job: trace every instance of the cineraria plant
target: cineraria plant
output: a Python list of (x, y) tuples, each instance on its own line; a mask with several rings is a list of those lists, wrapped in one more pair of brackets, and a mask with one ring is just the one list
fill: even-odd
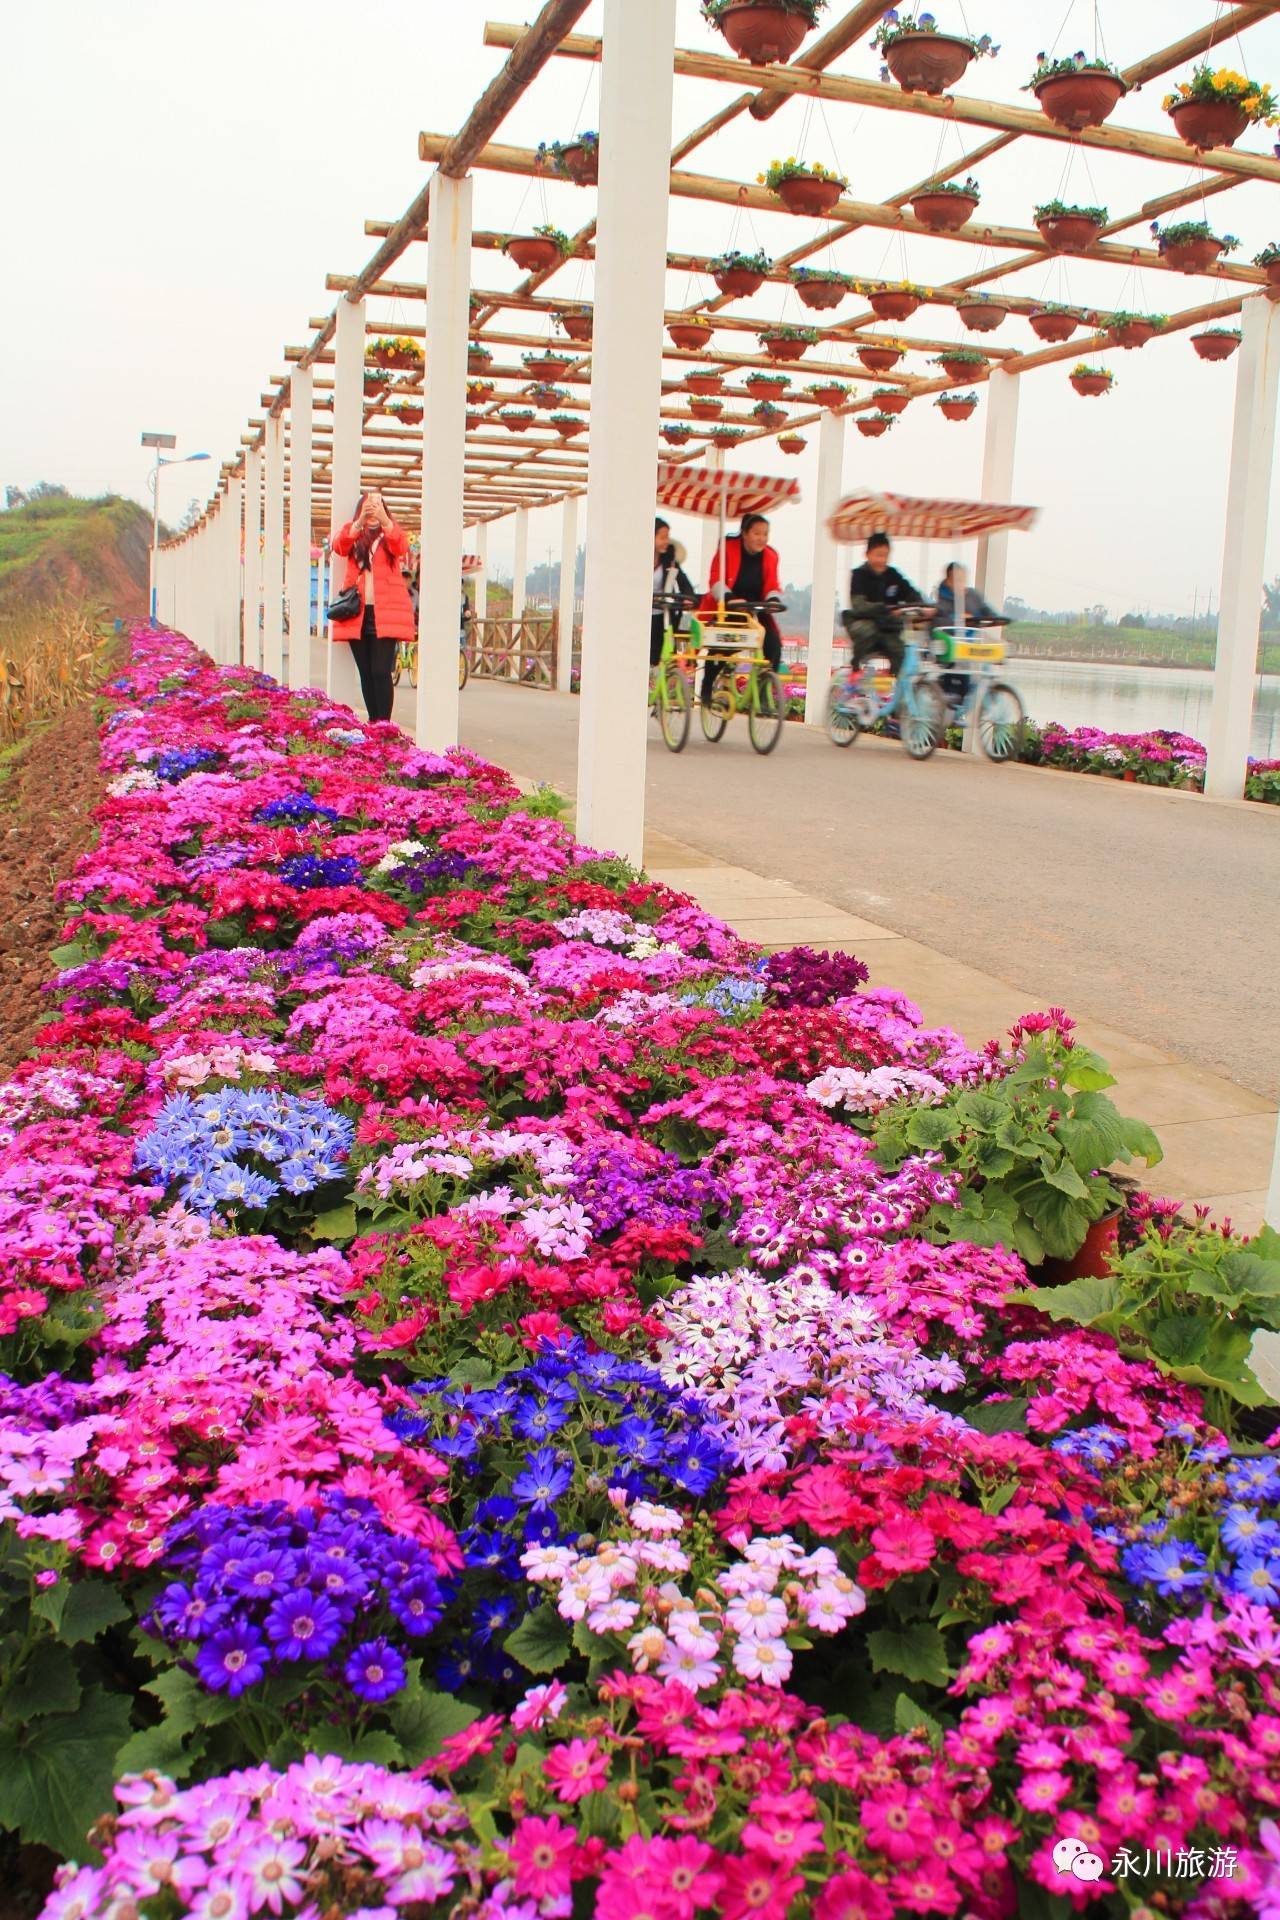
[(533, 227), (532, 232), (533, 237), (544, 239), (553, 243), (562, 255), (567, 256), (573, 251), (573, 243), (569, 236), (561, 230), (550, 224), (541, 224)]
[(962, 181), (950, 180), (933, 183), (921, 191), (930, 195), (939, 194), (952, 194), (967, 197), (980, 197), (980, 184), (975, 176), (969, 175)]
[[(732, 248), (708, 260), (707, 271), (713, 275), (738, 270), (766, 275), (772, 271), (773, 261), (763, 250), (758, 248), (750, 253)], [(690, 316), (691, 323), (701, 323), (704, 316)], [(707, 316), (705, 324), (714, 324), (714, 316)]]
[(581, 147), (589, 151), (599, 148), (599, 133), (594, 130), (587, 130), (566, 141), (541, 142), (536, 151), (538, 164), (545, 167), (549, 162), (555, 172), (565, 178), (571, 177), (565, 161), (566, 151)]
[(1055, 198), (1034, 208), (1033, 216), (1036, 222), (1065, 217), (1084, 218), (1102, 227), (1109, 220), (1109, 210), (1104, 206), (1071, 204)]
[[(871, 46), (883, 52), (904, 37), (925, 33), (930, 34), (942, 31), (933, 12), (913, 9), (901, 10), (891, 7), (883, 17), (870, 42)], [(964, 40), (970, 49), (972, 57), (995, 56), (1001, 49), (987, 33), (975, 38), (966, 33), (948, 36)]]
[(774, 159), (765, 172), (757, 176), (758, 183), (775, 190), (783, 181), (794, 179), (813, 179), (838, 185), (842, 190), (848, 187), (848, 177), (836, 170), (824, 167), (821, 163), (798, 160), (793, 156), (780, 160)]
[(1231, 251), (1240, 244), (1238, 237), (1228, 234), (1217, 235), (1206, 219), (1179, 221), (1163, 227), (1157, 221), (1151, 224), (1150, 230), (1162, 251), (1170, 245), (1178, 245), (1199, 239), (1212, 239), (1224, 251)]
[(1107, 314), (1102, 323), (1110, 331), (1136, 323), (1147, 323), (1159, 331), (1168, 323), (1168, 315), (1156, 313), (1140, 313), (1123, 310), (1116, 310)]
[[(827, 4), (827, 0), (770, 0), (782, 11), (799, 15), (811, 26), (816, 25), (820, 13)], [(713, 26), (719, 26), (723, 15), (732, 6), (741, 4), (741, 0), (702, 0), (701, 14)]]
[(1036, 54), (1036, 66), (1027, 85), (1028, 90), (1048, 79), (1082, 73), (1096, 73), (1109, 75), (1117, 79), (1121, 78), (1119, 70), (1099, 56), (1087, 56), (1083, 50), (1077, 50), (1073, 55), (1062, 57), (1050, 57), (1044, 50)]
[(943, 354), (934, 357), (934, 363), (955, 362), (977, 366), (987, 364), (988, 356), (982, 350), (965, 345), (958, 345), (948, 348)]
[(778, 323), (759, 329), (756, 336), (763, 346), (768, 340), (780, 340), (802, 341), (808, 344), (816, 344), (822, 337), (818, 329), (810, 326), (787, 323)]
[(854, 284), (852, 276), (834, 268), (814, 268), (801, 265), (790, 269), (790, 278), (795, 285), (803, 285), (809, 282), (836, 283), (851, 289)]
[(1260, 267), (1266, 268), (1280, 261), (1280, 243), (1270, 242), (1257, 254), (1253, 258), (1253, 264)]

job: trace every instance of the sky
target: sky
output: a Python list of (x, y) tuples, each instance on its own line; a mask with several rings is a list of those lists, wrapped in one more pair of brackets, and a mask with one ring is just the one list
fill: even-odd
[[(128, 0), (62, 0), (16, 11), (5, 23), (10, 92), (0, 124), (10, 296), (0, 304), (0, 486), (53, 479), (83, 494), (112, 490), (147, 502), (143, 429), (175, 432), (181, 453), (207, 449), (214, 460), (164, 477), (161, 512), (175, 521), (236, 447), (288, 345), (307, 342), (309, 318), (332, 309), (325, 273), (356, 271), (373, 251), (363, 220), (398, 216), (425, 182), (417, 131), (454, 131), (505, 56), (483, 45), (484, 20), (531, 17), (536, 0), (379, 0), (360, 10), (334, 0)], [(1184, 612), (1219, 600), (1235, 370), (1198, 361), (1184, 336), (1105, 356), (1118, 375), (1115, 392), (1096, 402), (1076, 397), (1060, 364), (1023, 381), (1014, 496), (1042, 509), (1035, 531), (1010, 539), (1008, 590), (1034, 605)], [(846, 172), (853, 197), (877, 200), (923, 177), (982, 136), (909, 116), (791, 101), (767, 124), (740, 117), (686, 163), (704, 173), (753, 180), (775, 156), (799, 155)], [(1038, 51), (1101, 50), (1119, 66), (1204, 24), (1206, 0), (933, 0), (941, 26), (993, 36), (1001, 52), (971, 69), (962, 90), (1019, 104)], [(1193, 178), (1195, 170), (1023, 139), (978, 167), (986, 218), (1027, 227), (1033, 204), (1055, 196), (1129, 211)], [(848, 432), (844, 484), (973, 497), (980, 492), (984, 411), (955, 426), (918, 400), (880, 441)], [(1021, 295), (1165, 312), (1214, 297), (1211, 280), (1078, 261), (1036, 266), (1002, 283)], [(498, 136), (528, 146), (598, 125), (598, 72), (586, 63), (553, 60)], [(781, 253), (814, 228), (793, 217), (679, 200), (670, 202), (671, 249), (710, 253), (732, 244)], [(845, 271), (935, 283), (977, 264), (971, 250), (945, 240), (866, 229), (837, 245), (830, 258)], [(571, 231), (595, 210), (592, 191), (486, 173), (476, 182), (475, 225), (507, 231), (549, 219)], [(810, 579), (817, 434), (797, 460), (752, 442), (752, 468), (795, 474), (803, 497), (774, 522), (784, 579)], [(1251, 182), (1207, 202), (1208, 216), (1240, 237), (1239, 261), (1280, 235), (1280, 197), (1269, 183)], [(1280, 86), (1280, 19), (1227, 44), (1224, 61)], [(673, 122), (676, 137), (726, 102), (725, 86), (677, 78)], [(1166, 132), (1162, 78), (1122, 103), (1118, 122)], [(678, 0), (678, 45), (725, 51), (692, 0)], [(530, 565), (559, 552), (559, 508), (531, 516)], [(750, 307), (768, 317), (801, 318), (793, 290), (768, 285)], [(926, 308), (901, 331), (962, 338), (951, 309)], [(478, 285), (515, 285), (517, 270), (493, 253), (472, 256)], [(712, 290), (708, 281), (668, 275), (667, 304), (685, 305)], [(491, 569), (510, 571), (511, 520), (490, 528)], [(550, 290), (590, 296), (590, 264), (571, 263)], [(862, 42), (834, 69), (876, 78), (879, 57)], [(1010, 318), (992, 343), (1035, 344), (1025, 321)], [(397, 272), (424, 279), (426, 247), (411, 246)], [(1272, 512), (1267, 570), (1280, 573), (1280, 512)], [(1263, 150), (1275, 135), (1252, 129), (1240, 145)], [(580, 29), (599, 32), (604, 8), (595, 4)], [(697, 530), (677, 527), (698, 556)]]

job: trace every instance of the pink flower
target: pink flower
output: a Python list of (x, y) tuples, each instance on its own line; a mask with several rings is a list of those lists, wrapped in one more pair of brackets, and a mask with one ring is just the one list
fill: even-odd
[(554, 1747), (543, 1762), (543, 1772), (559, 1799), (573, 1805), (591, 1792), (603, 1790), (607, 1782), (609, 1767), (608, 1759), (595, 1739), (574, 1738), (564, 1744)]
[(904, 1514), (896, 1517), (873, 1529), (870, 1537), (873, 1550), (882, 1566), (891, 1572), (903, 1573), (921, 1570), (931, 1564), (936, 1550), (935, 1537), (928, 1527)]
[(1019, 1803), (1034, 1813), (1047, 1813), (1057, 1808), (1060, 1803), (1072, 1790), (1072, 1784), (1067, 1775), (1055, 1770), (1042, 1770), (1030, 1774), (1016, 1787), (1015, 1796)]
[(547, 1817), (528, 1817), (519, 1823), (506, 1849), (511, 1862), (518, 1891), (540, 1900), (569, 1893), (573, 1865), (579, 1844), (576, 1832), (554, 1815)]
[(800, 1875), (780, 1873), (776, 1862), (759, 1853), (749, 1852), (738, 1858), (725, 1860), (720, 1910), (721, 1920), (784, 1920), (791, 1902), (804, 1884)]
[(814, 1920), (892, 1920), (893, 1902), (883, 1887), (857, 1868), (836, 1875), (827, 1881), (819, 1894), (814, 1907)]

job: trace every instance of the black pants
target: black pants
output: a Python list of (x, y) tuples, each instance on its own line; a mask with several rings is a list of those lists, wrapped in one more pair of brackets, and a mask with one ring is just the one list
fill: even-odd
[(650, 656), (650, 667), (657, 666), (660, 660), (665, 638), (666, 621), (662, 614), (654, 614), (651, 619)]
[(878, 622), (868, 618), (857, 618), (846, 612), (841, 618), (852, 645), (852, 666), (856, 671), (871, 657), (883, 658), (889, 661), (895, 676), (901, 672), (905, 650), (901, 633), (895, 624)]
[[(782, 639), (774, 617), (766, 612), (755, 615), (764, 629), (764, 634), (761, 649), (770, 666), (776, 671), (780, 670), (782, 657)], [(717, 678), (723, 670), (723, 663), (713, 659), (708, 661), (704, 669), (701, 693), (701, 701), (704, 706), (709, 705)]]
[(377, 634), (374, 607), (368, 604), (364, 612), (361, 633), (358, 639), (349, 643), (359, 676), (363, 700), (370, 721), (390, 720), (392, 716), (394, 689), (392, 676), (397, 644), (395, 640), (382, 638)]

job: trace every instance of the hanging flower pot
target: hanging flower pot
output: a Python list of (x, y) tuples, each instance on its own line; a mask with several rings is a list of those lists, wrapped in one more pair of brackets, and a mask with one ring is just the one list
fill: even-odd
[(590, 310), (570, 311), (558, 311), (557, 317), (561, 326), (570, 339), (579, 342), (588, 343), (592, 340), (593, 326), (593, 314)]
[(1098, 397), (1110, 391), (1114, 383), (1113, 377), (1108, 370), (1081, 364), (1074, 369), (1069, 377), (1073, 389), (1079, 394), (1085, 397)]
[(669, 323), (667, 327), (668, 334), (673, 344), (679, 349), (689, 351), (698, 351), (712, 339), (713, 327), (709, 322), (691, 320)]
[(1069, 338), (1077, 329), (1081, 323), (1075, 315), (1067, 311), (1054, 308), (1036, 308), (1028, 316), (1030, 325), (1037, 337), (1046, 342), (1059, 343)]
[(819, 217), (826, 215), (837, 205), (848, 184), (847, 177), (818, 165), (810, 165), (790, 159), (772, 162), (765, 174), (759, 176), (759, 182), (775, 194), (789, 212), (802, 216)]
[(1074, 62), (1052, 62), (1037, 69), (1030, 84), (1046, 117), (1056, 124), (1075, 131), (1104, 123), (1128, 90), (1120, 75), (1104, 63), (1076, 66)]
[(816, 343), (818, 336), (814, 330), (806, 329), (780, 328), (760, 331), (758, 338), (765, 353), (773, 360), (786, 363), (798, 362), (809, 346)]
[(484, 380), (468, 382), (467, 393), (467, 401), (477, 406), (486, 405), (494, 399), (496, 389), (493, 382)]
[(797, 51), (816, 20), (818, 7), (812, 3), (797, 7), (771, 4), (771, 0), (730, 0), (729, 4), (712, 1), (703, 8), (704, 15), (722, 34), (734, 53), (754, 65), (786, 64)]
[(599, 151), (599, 135), (592, 130), (566, 143), (555, 142), (538, 146), (538, 157), (544, 164), (549, 161), (558, 176), (580, 186), (596, 185), (598, 181)]
[(1106, 327), (1109, 340), (1116, 346), (1127, 349), (1141, 349), (1160, 329), (1160, 324), (1156, 319), (1138, 315), (1121, 314), (1113, 315)]
[(765, 281), (772, 264), (764, 254), (744, 255), (732, 252), (709, 262), (709, 270), (719, 291), (729, 298), (743, 298), (752, 296)]
[(838, 306), (849, 294), (852, 284), (849, 276), (834, 271), (829, 274), (797, 267), (792, 274), (792, 283), (801, 302), (811, 310), (831, 310)]
[(1253, 260), (1253, 264), (1263, 270), (1266, 275), (1268, 287), (1280, 288), (1280, 246), (1270, 242)]
[(946, 419), (953, 421), (967, 420), (975, 411), (977, 404), (977, 395), (972, 393), (967, 395), (943, 395), (934, 403)]
[(1203, 273), (1210, 269), (1227, 249), (1226, 241), (1209, 233), (1196, 234), (1183, 238), (1160, 235), (1158, 251), (1171, 267), (1187, 273)]
[(490, 350), (478, 344), (472, 344), (468, 346), (467, 361), (469, 371), (481, 371), (485, 369), (491, 364), (493, 356)]
[(1169, 114), (1179, 135), (1188, 146), (1198, 151), (1232, 146), (1249, 125), (1249, 116), (1235, 98), (1190, 98), (1179, 101), (1169, 108)]
[(504, 249), (510, 259), (526, 273), (533, 274), (544, 272), (557, 264), (567, 251), (567, 245), (562, 247), (558, 239), (545, 234), (537, 234), (529, 236), (512, 236), (506, 243)]
[(777, 442), (779, 449), (790, 455), (797, 455), (802, 452), (807, 444), (805, 437), (797, 434), (780, 435)]
[(884, 434), (891, 424), (891, 417), (880, 414), (858, 415), (855, 422), (858, 430), (864, 437), (878, 437)]
[(691, 438), (691, 428), (678, 423), (666, 424), (661, 429), (662, 438), (668, 443), (674, 445), (683, 445)]
[(571, 363), (569, 357), (549, 353), (539, 355), (526, 355), (523, 359), (523, 364), (530, 376), (536, 379), (555, 382), (566, 374)]
[(420, 424), (423, 418), (424, 410), (422, 405), (403, 403), (393, 403), (387, 410), (390, 417), (399, 423), (408, 426)]
[(883, 43), (884, 60), (893, 77), (905, 91), (938, 95), (952, 87), (962, 78), (975, 54), (975, 43), (967, 39), (934, 31), (901, 31)]
[(1239, 332), (1228, 329), (1212, 329), (1191, 336), (1192, 345), (1198, 356), (1207, 361), (1221, 361), (1230, 357), (1239, 348), (1241, 337)]
[(828, 408), (840, 408), (849, 397), (849, 389), (841, 383), (832, 381), (813, 383), (804, 390), (806, 397), (811, 398), (818, 406)]
[(904, 349), (890, 345), (858, 345), (857, 350), (857, 357), (865, 368), (869, 371), (880, 373), (891, 371), (903, 356)]
[(878, 318), (890, 321), (904, 321), (915, 313), (921, 304), (922, 296), (913, 289), (905, 288), (885, 288), (868, 294), (868, 303)]
[(965, 226), (981, 201), (976, 182), (967, 182), (962, 185), (941, 185), (916, 194), (909, 202), (913, 213), (919, 222), (935, 232), (954, 232)]
[(1055, 251), (1078, 253), (1097, 241), (1108, 217), (1107, 209), (1100, 207), (1068, 206), (1060, 201), (1053, 201), (1034, 209), (1035, 224), (1046, 244)]
[(901, 389), (885, 388), (878, 388), (873, 391), (872, 397), (881, 413), (891, 415), (899, 415), (905, 411), (910, 402), (911, 394)]
[(549, 424), (554, 427), (562, 440), (567, 441), (586, 431), (586, 421), (572, 414), (556, 413), (551, 416)]
[(563, 405), (570, 398), (567, 392), (552, 385), (539, 383), (528, 389), (528, 396), (539, 409), (553, 410)]
[(477, 412), (467, 412), (465, 418), (465, 423), (466, 431), (470, 432), (475, 430), (482, 424), (483, 416)]
[(709, 436), (713, 443), (722, 447), (730, 447), (737, 443), (741, 436), (741, 430), (724, 424), (712, 429)]
[(717, 394), (723, 391), (726, 376), (721, 372), (709, 370), (690, 372), (685, 378), (684, 384), (687, 390), (693, 393), (702, 395)]
[(366, 369), (364, 376), (364, 388), (365, 398), (374, 399), (385, 393), (389, 385), (389, 379), (386, 373), (379, 370)]
[(787, 417), (786, 410), (768, 401), (762, 401), (751, 411), (761, 427), (770, 428), (780, 425)]
[(502, 425), (513, 433), (526, 431), (532, 424), (535, 417), (532, 409), (508, 409), (500, 413), (498, 417)]
[(985, 332), (996, 330), (1007, 316), (1008, 308), (994, 301), (969, 301), (958, 304), (956, 310), (963, 324), (972, 330)]
[(749, 372), (745, 381), (746, 390), (755, 398), (773, 398), (785, 392), (790, 384), (788, 376), (781, 374), (771, 374), (763, 370)]
[(377, 339), (370, 346), (367, 357), (374, 366), (388, 370), (403, 371), (421, 371), (424, 357), (422, 349), (411, 339), (403, 337)]
[(714, 420), (719, 418), (723, 411), (724, 404), (723, 400), (708, 397), (704, 398), (695, 397), (689, 401), (689, 410), (692, 416), (697, 419)]

